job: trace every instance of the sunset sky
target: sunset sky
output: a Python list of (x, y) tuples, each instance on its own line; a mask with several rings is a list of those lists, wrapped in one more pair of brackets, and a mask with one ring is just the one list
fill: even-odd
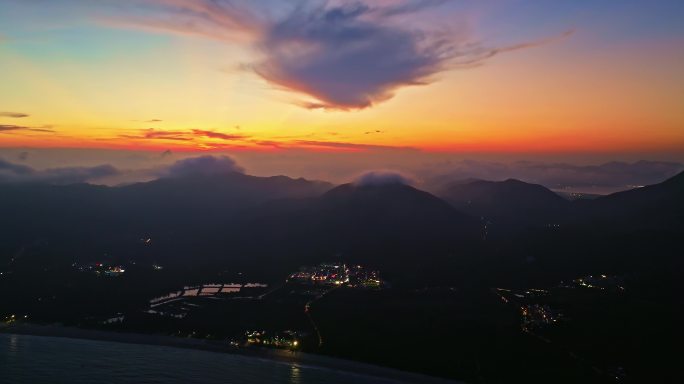
[(599, 154), (615, 158), (684, 159), (684, 1), (421, 1), (399, 0), (304, 2), (269, 1), (99, 0), (0, 0), (0, 148), (68, 148), (170, 151), (284, 152), (289, 150), (320, 152), (416, 151), (445, 154)]

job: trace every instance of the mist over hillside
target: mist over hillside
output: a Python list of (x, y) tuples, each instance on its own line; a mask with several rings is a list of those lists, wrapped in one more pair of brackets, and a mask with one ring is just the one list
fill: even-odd
[[(286, 150), (273, 157), (268, 153), (228, 153), (214, 152), (204, 157), (221, 159), (230, 158), (212, 166), (229, 169), (234, 166), (251, 175), (263, 176), (282, 175), (313, 180), (322, 180), (337, 184), (344, 184), (367, 172), (375, 170), (394, 170), (413, 180), (415, 185), (432, 193), (437, 193), (450, 183), (470, 179), (497, 181), (515, 179), (534, 184), (539, 184), (558, 192), (593, 194), (601, 195), (657, 183), (684, 171), (681, 161), (651, 161), (645, 160), (609, 161), (605, 158), (591, 159), (549, 159), (527, 160), (516, 158), (505, 160), (482, 157), (472, 158), (407, 150), (385, 151), (369, 151), (345, 153)], [(160, 152), (141, 151), (132, 153), (113, 150), (103, 151), (44, 149), (25, 150), (0, 147), (0, 182), (41, 181), (54, 183), (87, 182), (112, 186), (156, 179), (163, 175), (178, 162), (199, 157), (196, 153), (166, 151)]]

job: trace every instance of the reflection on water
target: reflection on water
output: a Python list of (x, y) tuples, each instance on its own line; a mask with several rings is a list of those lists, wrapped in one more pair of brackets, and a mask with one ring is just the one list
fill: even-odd
[(321, 383), (333, 384), (344, 383), (390, 383), (397, 382), (333, 370), (229, 354), (178, 348), (52, 337), (0, 334), (0, 383), (27, 384), (62, 383), (66, 384), (115, 383), (198, 383), (209, 384), (294, 383), (298, 384)]
[(290, 384), (301, 384), (300, 378), (301, 376), (300, 368), (295, 364), (292, 364), (290, 368), (290, 376), (289, 380)]
[(11, 355), (16, 355), (18, 351), (19, 345), (19, 339), (17, 335), (11, 335), (9, 336), (8, 345), (8, 353)]

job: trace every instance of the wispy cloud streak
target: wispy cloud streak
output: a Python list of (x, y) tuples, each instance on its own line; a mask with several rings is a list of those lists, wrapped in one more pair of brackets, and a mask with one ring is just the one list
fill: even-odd
[(247, 138), (247, 136), (239, 134), (228, 134), (214, 131), (197, 129), (193, 129), (189, 131), (179, 130), (156, 130), (152, 128), (141, 130), (139, 134), (121, 134), (119, 137), (131, 139), (150, 139), (182, 141), (192, 141), (201, 137), (228, 141), (243, 140)]
[(0, 112), (0, 117), (17, 118), (22, 118), (27, 117), (30, 115), (29, 114), (17, 112), (8, 112), (4, 111), (6, 112)]
[(24, 131), (38, 132), (45, 133), (51, 133), (55, 131), (51, 129), (46, 127), (33, 127), (14, 125), (0, 125), (0, 133), (13, 133), (19, 131), (19, 132)]
[(344, 142), (323, 141), (307, 140), (295, 140), (293, 143), (299, 146), (309, 147), (316, 147), (329, 148), (353, 150), (408, 150), (417, 151), (417, 149), (410, 147), (408, 147), (368, 144)]

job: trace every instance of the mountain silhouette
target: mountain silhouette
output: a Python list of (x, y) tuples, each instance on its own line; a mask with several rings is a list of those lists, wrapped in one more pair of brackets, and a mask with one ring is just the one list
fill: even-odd
[(513, 179), (502, 181), (468, 180), (460, 182), (453, 182), (444, 187), (438, 194), (457, 209), (473, 216), (482, 218), (487, 222), (489, 227), (501, 231), (519, 230), (531, 226), (540, 226), (556, 223), (566, 212), (570, 205), (570, 202), (541, 185), (532, 184)]

